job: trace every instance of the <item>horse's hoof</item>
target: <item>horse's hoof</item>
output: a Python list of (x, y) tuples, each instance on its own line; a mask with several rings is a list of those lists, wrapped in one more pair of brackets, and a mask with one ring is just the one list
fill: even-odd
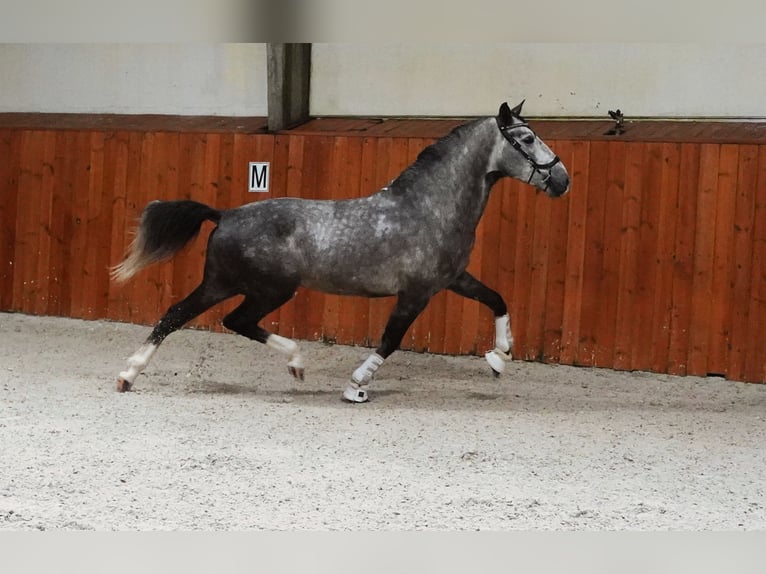
[(366, 389), (356, 386), (350, 384), (344, 391), (342, 395), (344, 400), (354, 403), (363, 403), (368, 401), (369, 397)]
[(291, 375), (295, 378), (301, 381), (304, 381), (304, 369), (300, 367), (288, 366), (288, 370)]
[(118, 377), (117, 387), (117, 391), (120, 392), (127, 392), (131, 390), (132, 384), (132, 383), (121, 377), (119, 379)]
[(506, 366), (506, 362), (510, 360), (510, 355), (497, 350), (486, 352), (485, 357), (491, 368), (495, 377), (499, 377), (505, 370)]

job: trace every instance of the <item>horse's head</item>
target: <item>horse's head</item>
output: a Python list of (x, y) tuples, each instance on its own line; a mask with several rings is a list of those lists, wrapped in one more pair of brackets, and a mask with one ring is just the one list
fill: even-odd
[(501, 106), (496, 120), (499, 130), (503, 137), (497, 166), (503, 174), (528, 183), (543, 191), (552, 197), (558, 197), (568, 192), (570, 180), (566, 168), (560, 160), (529, 126), (525, 119), (520, 116), (523, 101), (512, 109), (505, 102)]

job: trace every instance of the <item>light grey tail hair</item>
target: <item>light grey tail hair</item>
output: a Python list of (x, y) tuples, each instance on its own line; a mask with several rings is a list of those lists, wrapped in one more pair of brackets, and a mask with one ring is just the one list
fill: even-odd
[(151, 201), (145, 208), (141, 215), (135, 236), (128, 250), (127, 258), (110, 269), (110, 278), (122, 284), (142, 269), (154, 263), (169, 259), (196, 236), (205, 220), (210, 220), (217, 224), (221, 216), (221, 212), (201, 203), (190, 200), (178, 200), (174, 201)]

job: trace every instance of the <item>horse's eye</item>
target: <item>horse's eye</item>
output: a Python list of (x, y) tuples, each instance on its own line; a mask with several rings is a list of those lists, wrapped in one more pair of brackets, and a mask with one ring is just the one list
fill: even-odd
[(526, 135), (522, 140), (523, 143), (527, 145), (531, 145), (535, 141), (535, 137), (532, 135)]

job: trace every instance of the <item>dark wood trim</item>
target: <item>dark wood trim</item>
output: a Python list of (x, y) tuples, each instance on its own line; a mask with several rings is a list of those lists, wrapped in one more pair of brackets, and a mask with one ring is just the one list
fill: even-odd
[(268, 126), (271, 131), (285, 130), (309, 120), (310, 71), (311, 67), (311, 43), (286, 43), (284, 44), (268, 44), (267, 51), (268, 81)]

